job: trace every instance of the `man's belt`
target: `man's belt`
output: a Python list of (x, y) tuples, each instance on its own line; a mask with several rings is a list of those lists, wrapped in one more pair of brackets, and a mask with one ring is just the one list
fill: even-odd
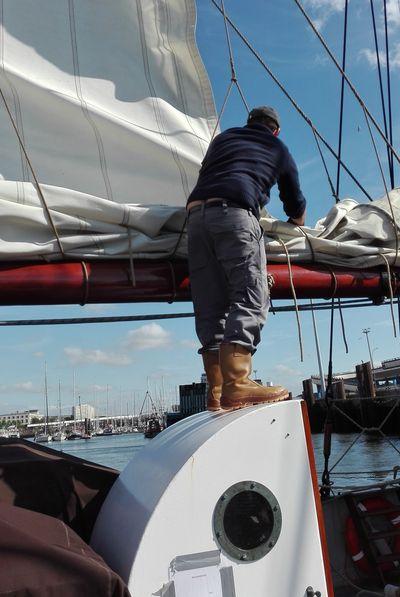
[(211, 200), (201, 201), (202, 202), (195, 201), (188, 204), (187, 209), (190, 213), (191, 212), (203, 209), (207, 209), (215, 207), (224, 207), (244, 209), (248, 211), (252, 211), (250, 208), (233, 202), (221, 199), (209, 199)]

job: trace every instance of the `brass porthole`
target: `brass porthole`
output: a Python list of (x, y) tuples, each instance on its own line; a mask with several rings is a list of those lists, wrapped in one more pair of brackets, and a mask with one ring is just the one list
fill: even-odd
[(282, 516), (279, 504), (273, 493), (265, 486), (254, 481), (242, 481), (231, 486), (221, 495), (214, 509), (213, 522), (214, 535), (223, 552), (235, 560), (253, 562), (263, 558), (277, 543), (282, 528)]

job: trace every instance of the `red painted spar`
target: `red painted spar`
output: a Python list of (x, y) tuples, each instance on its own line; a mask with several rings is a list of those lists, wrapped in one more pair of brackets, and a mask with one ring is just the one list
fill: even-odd
[[(167, 260), (134, 260), (133, 277), (129, 261), (114, 260), (85, 262), (29, 263), (9, 262), (0, 264), (0, 305), (69, 304), (140, 302), (166, 302), (190, 300), (190, 286), (186, 260)], [(292, 265), (293, 283), (298, 298), (329, 298), (333, 296), (344, 298), (358, 298), (362, 297), (379, 298), (390, 294), (388, 274), (385, 269), (356, 270), (334, 269), (322, 266)], [(271, 293), (273, 299), (292, 299), (289, 270), (287, 264), (269, 264), (268, 273), (274, 278)], [(391, 268), (391, 282), (393, 294), (400, 294), (400, 268)]]

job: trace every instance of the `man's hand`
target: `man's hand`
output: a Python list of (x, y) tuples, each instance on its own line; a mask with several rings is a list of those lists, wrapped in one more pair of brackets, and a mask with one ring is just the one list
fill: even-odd
[(299, 226), (304, 226), (305, 224), (305, 212), (298, 218), (290, 218), (288, 219), (288, 223)]

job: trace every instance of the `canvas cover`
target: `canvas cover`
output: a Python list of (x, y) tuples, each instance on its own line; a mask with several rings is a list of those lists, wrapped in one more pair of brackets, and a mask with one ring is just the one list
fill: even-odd
[(122, 579), (110, 569), (101, 557), (97, 554), (71, 529), (61, 521), (48, 516), (0, 502), (0, 595), (10, 597), (130, 597), (129, 591)]
[(109, 491), (118, 476), (118, 471), (75, 457), (33, 442), (20, 439), (8, 439), (0, 438), (0, 503), (16, 506), (58, 518), (71, 528), (85, 541), (89, 541), (96, 518)]

